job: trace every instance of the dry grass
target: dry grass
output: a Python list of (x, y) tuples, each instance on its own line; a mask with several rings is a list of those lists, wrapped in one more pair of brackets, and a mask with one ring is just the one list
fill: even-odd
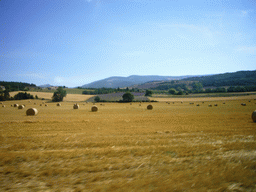
[(220, 101), (241, 100), (250, 100), (255, 99), (256, 96), (254, 95), (248, 95), (244, 96), (240, 96), (224, 97), (208, 97), (186, 98), (168, 98), (162, 97), (150, 97), (150, 100), (154, 100), (162, 102), (168, 102), (179, 101), (177, 102), (185, 101), (189, 101), (189, 102), (193, 101), (197, 102), (204, 101)]
[[(91, 111), (91, 104), (80, 103), (80, 110), (73, 110), (73, 102), (63, 102), (61, 107), (56, 107), (56, 103), (48, 103), (48, 107), (38, 107), (39, 112), (37, 116), (26, 116), (25, 111), (11, 107), (16, 101), (5, 101), (6, 108), (0, 108), (0, 191), (137, 191), (251, 191), (256, 191), (256, 124), (252, 122), (251, 115), (256, 108), (253, 98), (251, 103), (246, 100), (226, 100), (224, 106), (223, 101), (210, 101), (198, 102), (194, 100), (194, 105), (190, 105), (190, 101), (183, 99), (183, 103), (176, 102), (169, 105), (164, 102), (154, 103), (154, 110), (146, 110), (147, 103), (142, 103), (140, 108), (138, 105), (105, 103), (105, 106), (98, 104), (99, 110), (96, 114)], [(36, 107), (27, 101), (22, 101), (28, 107)], [(218, 107), (208, 107), (209, 104), (218, 104)], [(247, 106), (241, 106), (242, 101)], [(200, 103), (200, 107), (195, 106)]]

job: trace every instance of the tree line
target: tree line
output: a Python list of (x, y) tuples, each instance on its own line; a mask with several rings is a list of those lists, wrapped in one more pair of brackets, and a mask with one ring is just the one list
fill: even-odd
[(129, 89), (128, 87), (125, 89), (120, 89), (119, 87), (117, 88), (91, 88), (83, 91), (82, 94), (92, 95), (105, 94), (113, 93), (124, 92), (124, 91), (129, 92), (138, 92), (142, 91), (137, 88), (133, 88)]
[(29, 87), (37, 87), (35, 86), (37, 85), (33, 84), (18, 82), (10, 82), (0, 81), (0, 85), (5, 87), (6, 90), (7, 88), (9, 92), (12, 91), (26, 91), (26, 88)]

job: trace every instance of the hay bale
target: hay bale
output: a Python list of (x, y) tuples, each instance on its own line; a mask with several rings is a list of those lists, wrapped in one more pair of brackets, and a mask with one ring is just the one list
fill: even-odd
[(253, 122), (256, 122), (256, 109), (252, 114), (252, 118)]
[(78, 104), (74, 104), (73, 109), (78, 109), (79, 107), (79, 105)]
[(39, 105), (42, 106), (42, 104)]
[(200, 106), (198, 103), (196, 106)]
[(208, 104), (208, 107), (212, 107), (211, 103), (209, 106)]
[(214, 104), (214, 106), (218, 106), (218, 104)]
[(5, 105), (2, 105), (3, 108), (5, 108)]
[(18, 107), (20, 105), (18, 104), (14, 104), (14, 107)]
[(37, 103), (34, 103), (35, 106)]
[(38, 110), (35, 108), (30, 108), (26, 111), (26, 115), (29, 116), (33, 116), (38, 114)]
[(13, 105), (10, 106), (13, 107)]
[(23, 109), (24, 107), (24, 105), (20, 105), (19, 104), (18, 109)]
[(149, 110), (152, 110), (153, 108), (153, 106), (151, 104), (147, 106), (148, 111)]
[(61, 106), (61, 104), (59, 103), (57, 103), (57, 106)]
[(98, 111), (98, 107), (95, 105), (93, 105), (91, 109), (92, 112), (97, 112)]
[(246, 106), (246, 104), (245, 103), (241, 103), (242, 106)]
[(45, 104), (46, 107), (49, 105)]

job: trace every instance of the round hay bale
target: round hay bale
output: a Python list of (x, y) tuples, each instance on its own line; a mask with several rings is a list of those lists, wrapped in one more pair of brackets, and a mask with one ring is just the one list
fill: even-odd
[(39, 105), (42, 106), (42, 104)]
[(93, 105), (91, 109), (92, 112), (97, 112), (98, 111), (98, 107), (95, 105)]
[(152, 110), (153, 108), (153, 106), (151, 104), (147, 106), (148, 111), (149, 110)]
[(14, 107), (18, 107), (19, 105), (18, 104), (14, 104)]
[(1, 105), (4, 103), (0, 102)]
[(245, 103), (241, 103), (242, 106), (246, 106), (246, 104)]
[(13, 107), (13, 105), (10, 106)]
[(5, 108), (5, 105), (2, 105), (3, 108)]
[(209, 106), (208, 104), (208, 107), (212, 107), (211, 103)]
[(198, 103), (196, 106), (200, 106)]
[(256, 122), (256, 109), (252, 114), (252, 118), (253, 122)]
[(214, 106), (218, 106), (218, 104), (214, 104)]
[(61, 104), (59, 103), (57, 103), (57, 106), (61, 106)]
[(34, 103), (35, 106), (37, 103)]
[(46, 107), (49, 105), (45, 104)]
[(30, 108), (26, 111), (26, 115), (29, 116), (33, 116), (38, 114), (38, 110), (35, 108)]
[(79, 105), (78, 104), (74, 104), (73, 109), (78, 109), (79, 107)]
[(19, 104), (18, 109), (23, 109), (24, 107), (24, 105), (20, 105)]

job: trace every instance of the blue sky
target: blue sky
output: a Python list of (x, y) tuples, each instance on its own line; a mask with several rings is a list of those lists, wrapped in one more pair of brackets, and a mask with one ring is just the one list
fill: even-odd
[(8, 0), (0, 0), (0, 81), (15, 81), (31, 83), (38, 85), (46, 84), (57, 85), (64, 85), (70, 87), (80, 86), (98, 80), (112, 76), (147, 75), (158, 75), (171, 76), (192, 75), (213, 74), (246, 70), (256, 70), (256, 1), (252, 0), (131, 0)]

